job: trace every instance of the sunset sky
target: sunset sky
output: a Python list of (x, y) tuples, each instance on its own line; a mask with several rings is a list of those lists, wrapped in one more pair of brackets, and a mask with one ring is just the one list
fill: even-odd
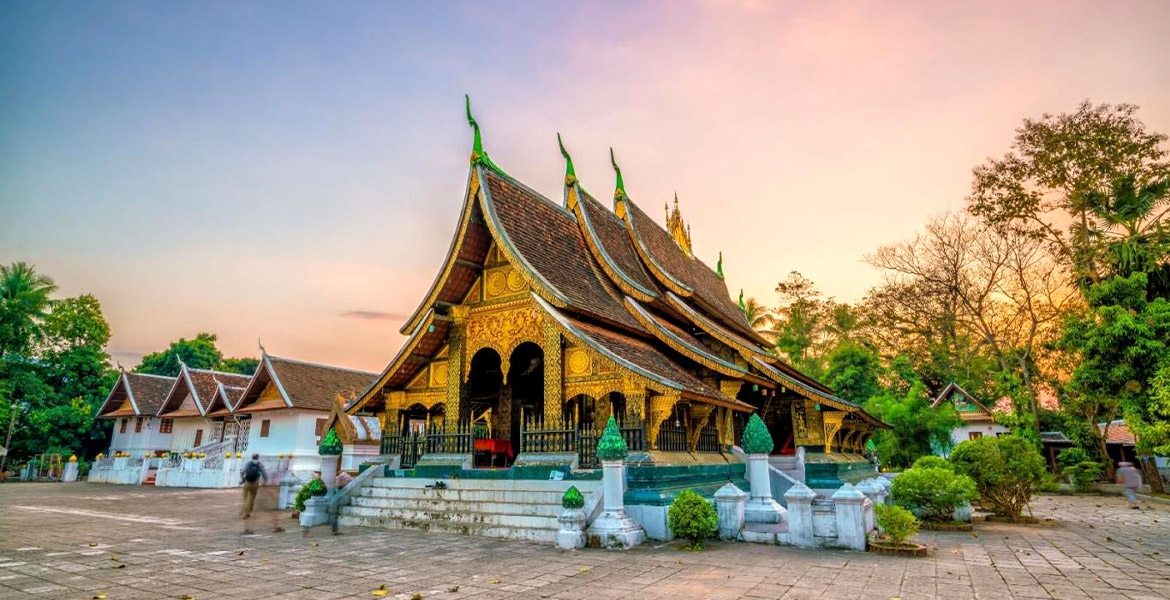
[(58, 2), (0, 2), (0, 263), (28, 260), (59, 283), (62, 295), (96, 294), (114, 331), (109, 352), (127, 367), (177, 337), (213, 331), (229, 355), (255, 355), (257, 337), (274, 354), (373, 370), (382, 369), (402, 342), (398, 328), (429, 287), (450, 242), (467, 175), (471, 135), (463, 114), (463, 94), (468, 92), (494, 162), (547, 196), (561, 200), (563, 166), (554, 135), (562, 133), (583, 184), (601, 198), (613, 190), (607, 148), (614, 146), (631, 197), (656, 217), (676, 190), (699, 256), (712, 266), (722, 250), (729, 287), (773, 304), (775, 283), (797, 269), (832, 297), (856, 301), (880, 276), (861, 259), (880, 245), (911, 237), (932, 213), (963, 207), (972, 167), (1006, 151), (1021, 119), (1074, 109), (1082, 101), (1135, 103), (1149, 128), (1170, 133), (1170, 2), (1145, 2), (624, 2)]

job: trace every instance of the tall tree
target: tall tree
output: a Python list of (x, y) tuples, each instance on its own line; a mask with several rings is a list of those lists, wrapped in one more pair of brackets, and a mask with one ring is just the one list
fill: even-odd
[(167, 349), (145, 355), (135, 371), (143, 373), (176, 377), (180, 371), (180, 360), (189, 367), (203, 369), (218, 369), (223, 361), (223, 355), (216, 345), (217, 338), (215, 334), (200, 332), (191, 340), (183, 338), (171, 343)]
[(1168, 136), (1148, 130), (1136, 116), (1138, 107), (1130, 104), (1094, 104), (1086, 100), (1075, 113), (1045, 114), (1039, 119), (1026, 119), (1017, 132), (1011, 151), (974, 169), (973, 191), (968, 198), (970, 212), (993, 225), (1005, 225), (1045, 241), (1084, 289), (1102, 279), (1106, 271), (1102, 241), (1094, 234), (1097, 202), (1100, 197), (1109, 195), (1115, 183), (1121, 181), (1152, 182), (1164, 179), (1170, 171), (1162, 144)]
[(39, 323), (47, 314), (50, 303), (50, 296), (58, 288), (50, 277), (36, 273), (35, 267), (23, 262), (16, 262), (9, 265), (0, 265), (0, 358), (12, 353), (26, 355), (32, 350), (33, 345), (39, 334)]

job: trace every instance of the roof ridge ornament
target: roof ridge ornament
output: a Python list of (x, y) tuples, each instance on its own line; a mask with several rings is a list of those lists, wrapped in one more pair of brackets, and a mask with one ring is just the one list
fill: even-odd
[(674, 240), (687, 256), (693, 256), (691, 238), (689, 226), (683, 219), (679, 208), (677, 190), (674, 195), (674, 209), (667, 214), (666, 228)]
[(465, 93), (465, 102), (466, 114), (469, 124), (473, 129), (474, 134), (473, 141), (473, 147), (469, 162), (473, 165), (481, 164), (501, 174), (505, 174), (501, 168), (496, 165), (487, 154), (483, 147), (481, 132), (478, 124), (472, 115), (469, 95)]
[(615, 201), (628, 199), (628, 196), (625, 190), (624, 182), (621, 170), (616, 161), (614, 150), (610, 147), (611, 164), (616, 174), (615, 190), (614, 197)]
[(722, 279), (724, 278), (723, 265), (723, 258), (721, 250), (718, 255), (718, 259), (716, 271), (717, 275)]
[(577, 183), (577, 179), (572, 159), (565, 147), (562, 141), (561, 135), (558, 131), (557, 136), (558, 144), (560, 151), (566, 162), (565, 183), (566, 186), (572, 186)]
[(738, 301), (739, 306), (742, 311), (747, 315), (747, 310), (744, 299), (744, 290), (741, 288)]

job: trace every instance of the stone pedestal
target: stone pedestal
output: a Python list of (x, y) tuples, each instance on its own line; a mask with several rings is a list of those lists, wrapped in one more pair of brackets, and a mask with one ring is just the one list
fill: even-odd
[(328, 501), (325, 496), (315, 496), (308, 498), (305, 502), (305, 510), (300, 513), (299, 522), (302, 527), (311, 527), (329, 522), (328, 507)]
[(719, 489), (714, 495), (719, 521), (719, 535), (721, 539), (737, 539), (745, 524), (745, 506), (748, 495), (732, 483), (728, 483)]
[(586, 516), (583, 509), (565, 509), (558, 518), (560, 526), (556, 536), (556, 547), (563, 549), (574, 549), (583, 548), (586, 544), (586, 539), (584, 531), (586, 522)]
[(864, 512), (864, 505), (868, 501), (864, 494), (858, 490), (851, 484), (846, 483), (832, 495), (831, 499), (834, 503), (835, 507), (837, 531), (837, 545), (841, 548), (862, 551), (866, 549), (868, 531), (866, 527)]
[(627, 549), (642, 543), (645, 539), (645, 531), (627, 515), (624, 509), (624, 484), (621, 479), (624, 472), (623, 461), (602, 461), (603, 469), (603, 511), (588, 529), (588, 540), (590, 546)]
[(747, 475), (750, 486), (750, 495), (745, 506), (745, 519), (747, 523), (779, 523), (783, 521), (785, 510), (772, 498), (768, 458), (768, 454), (748, 454), (747, 459)]
[(884, 502), (885, 491), (883, 487), (872, 479), (868, 479), (859, 483), (855, 488), (865, 495), (868, 501), (865, 505), (865, 511), (866, 531), (873, 531), (875, 523), (874, 506)]
[(278, 501), (278, 509), (286, 509), (293, 506), (297, 492), (303, 483), (292, 471), (287, 471), (279, 482)]
[(786, 492), (784, 496), (789, 509), (786, 515), (788, 524), (788, 539), (791, 544), (798, 547), (810, 548), (815, 547), (812, 503), (817, 494), (803, 483), (799, 482)]
[(67, 462), (63, 470), (62, 477), (62, 482), (73, 482), (78, 480), (78, 462)]
[(321, 478), (329, 492), (335, 491), (335, 481), (338, 465), (339, 456), (335, 455), (321, 455), (320, 470), (321, 474)]

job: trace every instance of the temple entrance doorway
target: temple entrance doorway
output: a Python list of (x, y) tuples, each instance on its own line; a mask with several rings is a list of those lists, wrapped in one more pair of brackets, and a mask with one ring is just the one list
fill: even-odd
[(510, 365), (506, 386), (506, 394), (509, 398), (508, 414), (505, 416), (501, 407), (501, 417), (506, 419), (509, 440), (513, 454), (520, 449), (521, 425), (525, 420), (539, 422), (543, 420), (544, 408), (544, 360), (543, 351), (540, 346), (532, 342), (524, 342), (515, 348), (510, 357)]

